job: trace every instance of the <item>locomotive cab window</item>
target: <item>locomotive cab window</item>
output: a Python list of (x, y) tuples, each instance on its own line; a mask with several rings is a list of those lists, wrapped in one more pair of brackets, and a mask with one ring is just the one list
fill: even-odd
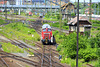
[(48, 29), (48, 31), (51, 31), (51, 29)]
[(45, 29), (43, 29), (43, 32), (47, 30)]

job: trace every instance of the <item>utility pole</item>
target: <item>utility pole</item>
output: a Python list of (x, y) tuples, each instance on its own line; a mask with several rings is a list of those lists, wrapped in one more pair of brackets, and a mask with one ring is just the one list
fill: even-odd
[(61, 35), (61, 28), (62, 18), (61, 7), (61, 0), (60, 1), (60, 18), (59, 27), (60, 25), (59, 31), (59, 35)]
[(77, 8), (78, 6), (77, 11), (77, 48), (76, 61), (76, 67), (78, 67), (78, 51), (79, 39), (79, 0), (78, 1), (78, 3)]
[(4, 0), (5, 10), (5, 20), (7, 20), (7, 5), (5, 1), (6, 1), (8, 0)]
[(91, 0), (90, 0), (90, 4), (89, 13), (89, 20), (91, 23)]

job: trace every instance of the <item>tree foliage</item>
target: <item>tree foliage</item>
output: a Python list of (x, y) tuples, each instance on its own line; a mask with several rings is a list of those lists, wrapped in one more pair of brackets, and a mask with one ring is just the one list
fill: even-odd
[[(84, 61), (88, 61), (87, 62), (91, 60), (97, 59), (98, 57), (97, 53), (97, 49), (96, 46), (100, 47), (100, 34), (99, 32), (95, 38), (91, 37), (93, 38), (87, 38), (87, 36), (79, 35), (79, 58), (82, 59), (82, 58), (86, 60)], [(74, 58), (76, 58), (76, 53), (77, 47), (76, 49), (77, 45), (77, 34), (75, 33), (71, 33), (73, 34), (70, 34), (66, 36), (64, 36), (64, 41), (58, 46), (57, 50), (60, 51), (61, 54), (65, 57), (69, 57), (73, 59)]]

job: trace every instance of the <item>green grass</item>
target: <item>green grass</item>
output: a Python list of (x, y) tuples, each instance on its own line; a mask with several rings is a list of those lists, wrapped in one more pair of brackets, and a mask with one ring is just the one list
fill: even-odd
[(1, 42), (3, 50), (6, 52), (11, 53), (23, 53), (24, 51), (24, 50), (19, 48), (19, 47), (12, 44), (11, 43), (7, 43)]
[(46, 18), (45, 16), (44, 20), (56, 21), (59, 21), (55, 18), (54, 20), (54, 18), (50, 19), (52, 18)]
[[(0, 33), (10, 39), (15, 39), (22, 40), (27, 43), (29, 42), (27, 41), (33, 41), (31, 42), (35, 41), (39, 41), (40, 39), (39, 33), (38, 35), (37, 32), (33, 29), (28, 28), (26, 24), (22, 24), (21, 22), (16, 22), (18, 23), (11, 23), (7, 25), (4, 26), (6, 27), (1, 27), (2, 31), (1, 29)], [(32, 42), (31, 45), (34, 45)], [(32, 36), (33, 34), (33, 38)]]
[(27, 19), (27, 21), (36, 21), (33, 19)]
[[(71, 67), (75, 67), (76, 65), (76, 59), (67, 58), (63, 58), (61, 61), (61, 63), (65, 63), (71, 65)], [(82, 62), (83, 59), (79, 59), (78, 62), (78, 67), (87, 67), (86, 63)]]
[(0, 25), (7, 23), (8, 22), (3, 21), (5, 20), (0, 19)]
[[(38, 18), (39, 16), (38, 15), (34, 15), (34, 12), (32, 16), (28, 16), (28, 17), (33, 18)], [(23, 16), (27, 16), (25, 12), (21, 12), (22, 17)]]

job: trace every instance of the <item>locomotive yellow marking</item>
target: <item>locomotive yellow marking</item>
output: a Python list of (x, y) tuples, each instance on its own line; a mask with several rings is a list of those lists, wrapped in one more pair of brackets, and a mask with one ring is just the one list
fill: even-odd
[(46, 36), (46, 43), (48, 43), (47, 40), (48, 40)]

